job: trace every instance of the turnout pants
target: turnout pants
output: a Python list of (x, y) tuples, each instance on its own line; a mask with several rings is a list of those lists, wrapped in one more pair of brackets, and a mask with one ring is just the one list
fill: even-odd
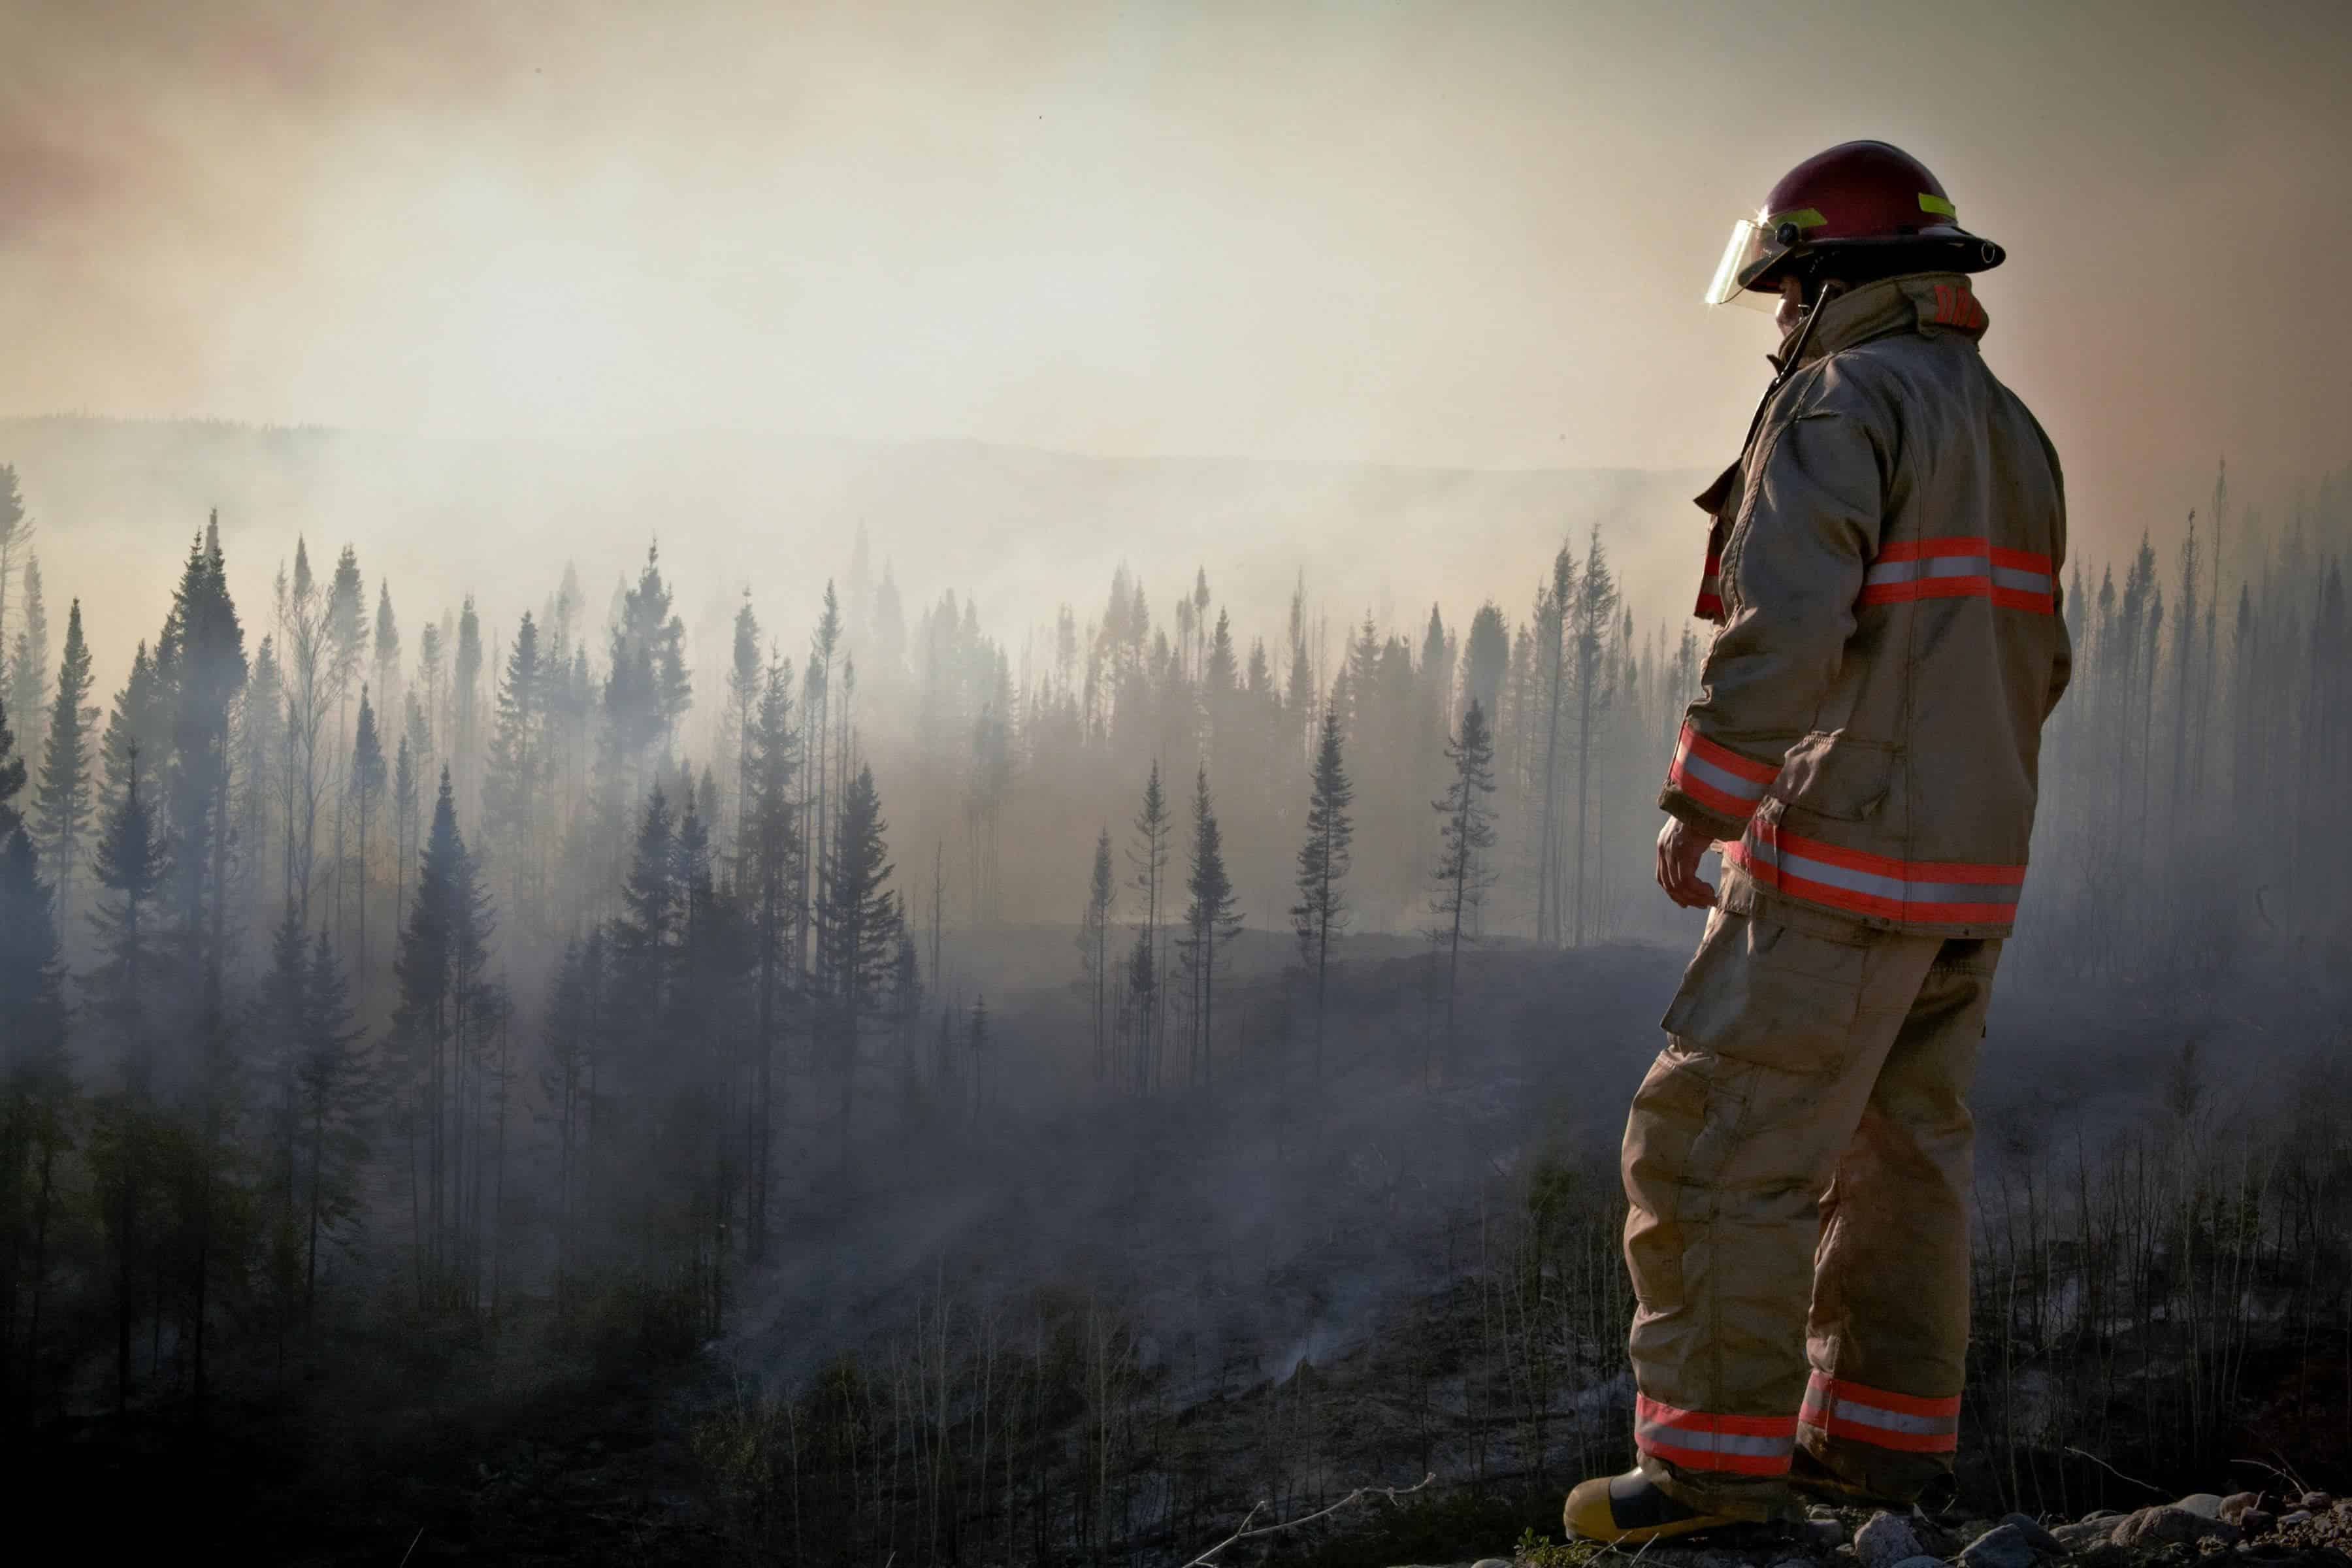
[(1689, 1505), (1742, 1519), (1771, 1518), (1789, 1509), (1790, 1468), (1901, 1502), (1952, 1468), (1969, 1322), (1968, 1202), (1973, 1129), (1967, 1100), (2000, 944), (1828, 925), (1799, 930), (1765, 914), (1716, 910), (1664, 1022), (1670, 1039), (1637, 1093), (1624, 1137), (1622, 1172), (1630, 1205), (1624, 1243), (1638, 1305), (1630, 1343), (1637, 1387), (1636, 1443), (1641, 1467), (1661, 1489)]

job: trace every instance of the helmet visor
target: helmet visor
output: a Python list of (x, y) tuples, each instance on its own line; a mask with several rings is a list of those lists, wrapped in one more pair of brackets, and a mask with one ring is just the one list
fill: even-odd
[(1746, 291), (1741, 279), (1758, 264), (1765, 260), (1776, 249), (1769, 231), (1757, 219), (1743, 218), (1735, 222), (1704, 300), (1711, 307), (1739, 300)]

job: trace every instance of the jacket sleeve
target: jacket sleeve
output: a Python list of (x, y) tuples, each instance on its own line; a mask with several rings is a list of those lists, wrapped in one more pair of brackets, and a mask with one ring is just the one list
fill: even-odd
[(1855, 627), (1855, 607), (1882, 531), (1884, 486), (1880, 445), (1863, 413), (1813, 405), (1766, 432), (1754, 479), (1727, 545), (1721, 570), (1727, 618), (1705, 659), (1701, 694), (1689, 705), (1659, 804), (1662, 808), (1718, 839), (1738, 838), (1792, 745), (1809, 732)]

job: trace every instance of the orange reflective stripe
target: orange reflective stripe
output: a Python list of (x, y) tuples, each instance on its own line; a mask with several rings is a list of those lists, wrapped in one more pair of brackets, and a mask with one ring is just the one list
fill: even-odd
[(1898, 1451), (1933, 1453), (1956, 1450), (1961, 1396), (1917, 1396), (1895, 1393), (1829, 1377), (1816, 1370), (1811, 1376), (1801, 1417), (1802, 1426), (1834, 1436)]
[(1776, 821), (1751, 825), (1745, 839), (1724, 847), (1725, 857), (1761, 886), (1799, 900), (1905, 923), (2006, 924), (2013, 922), (2026, 869), (2022, 864), (1907, 861), (1864, 853), (1790, 833)]
[(1898, 542), (1885, 545), (1867, 566), (1858, 607), (1957, 597), (1984, 597), (2000, 606), (2052, 615), (2055, 608), (2054, 563), (2048, 555), (1996, 545), (1981, 535)]
[(1790, 1464), (1798, 1423), (1795, 1416), (1760, 1416), (1688, 1411), (1641, 1395), (1636, 1400), (1636, 1446), (1641, 1451), (1661, 1457), (1685, 1468), (1758, 1475), (1785, 1474)]
[(1748, 819), (1779, 771), (1776, 766), (1743, 757), (1698, 733), (1686, 721), (1683, 726), (1666, 781), (1667, 786), (1688, 795), (1713, 811), (1738, 821)]

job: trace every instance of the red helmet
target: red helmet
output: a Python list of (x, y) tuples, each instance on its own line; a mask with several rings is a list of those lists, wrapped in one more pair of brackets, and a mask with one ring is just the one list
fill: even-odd
[(1809, 258), (1834, 253), (1875, 252), (1870, 266), (1877, 276), (1898, 270), (1982, 271), (1997, 266), (2006, 258), (2002, 247), (1958, 227), (1954, 205), (1935, 176), (1916, 158), (1884, 142), (1858, 141), (1838, 144), (1801, 163), (1775, 184), (1758, 217), (1738, 221), (1706, 296), (1709, 303), (1725, 303), (1744, 289), (1776, 294), (1786, 268)]

